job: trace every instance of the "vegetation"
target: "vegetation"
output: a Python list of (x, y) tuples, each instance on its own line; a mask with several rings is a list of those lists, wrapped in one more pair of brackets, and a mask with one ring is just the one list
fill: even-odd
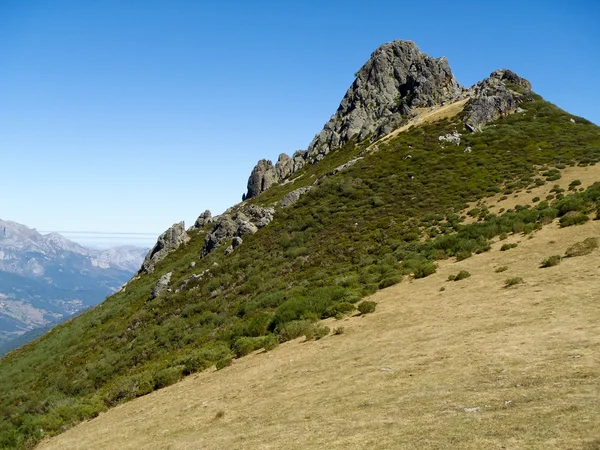
[(370, 313), (374, 312), (376, 308), (376, 303), (372, 301), (363, 301), (358, 305), (358, 309), (360, 313), (364, 315)]
[(512, 243), (510, 244), (503, 244), (500, 249), (502, 251), (506, 251), (510, 249), (516, 248), (519, 245), (516, 243)]
[(459, 281), (467, 278), (471, 276), (471, 273), (467, 272), (469, 271), (461, 270), (458, 274), (454, 275), (450, 275), (448, 278), (449, 281)]
[[(56, 328), (37, 341), (4, 357), (0, 365), (0, 416), (0, 448), (31, 447), (46, 435), (53, 435), (112, 406), (176, 382), (185, 375), (216, 365), (219, 369), (231, 364), (231, 358), (301, 336), (315, 340), (329, 333), (317, 320), (351, 313), (360, 299), (405, 277), (422, 278), (436, 272), (436, 261), (451, 258), (459, 260), (490, 250), (490, 240), (503, 234), (529, 234), (557, 218), (595, 215), (600, 203), (600, 182), (584, 191), (494, 214), (480, 207), (474, 223), (465, 225), (458, 214), (468, 203), (499, 193), (534, 187), (536, 178), (557, 179), (557, 164), (589, 164), (600, 160), (600, 130), (583, 119), (571, 124), (566, 113), (537, 97), (522, 107), (528, 112), (502, 119), (480, 133), (462, 135), (466, 145), (474, 149), (470, 154), (455, 146), (441, 147), (437, 137), (463, 127), (458, 117), (414, 128), (379, 146), (379, 152), (363, 153), (370, 142), (351, 143), (293, 175), (294, 182), (276, 186), (248, 202), (268, 206), (293, 189), (321, 181), (292, 207), (279, 211), (272, 223), (254, 235), (244, 237), (244, 243), (228, 256), (219, 250), (198, 261), (207, 229), (192, 232), (191, 241), (159, 263), (152, 274), (140, 277), (96, 308)], [(172, 271), (172, 290), (150, 300), (150, 291), (160, 276)], [(365, 157), (352, 167), (323, 179), (335, 167), (362, 153)], [(575, 224), (565, 219), (562, 227)], [(204, 272), (203, 277), (189, 277)]]
[(586, 240), (577, 243), (568, 248), (565, 253), (565, 257), (570, 257), (583, 256), (591, 253), (599, 247), (598, 238), (591, 237), (584, 239)]
[(506, 279), (504, 285), (506, 287), (511, 287), (520, 284), (524, 283), (524, 281), (522, 277), (511, 277), (513, 278)]
[(549, 257), (544, 259), (541, 264), (540, 268), (546, 268), (555, 266), (559, 264), (561, 260), (562, 259), (560, 255), (553, 255)]
[(500, 266), (495, 269), (496, 274), (497, 273), (500, 273), (505, 271), (508, 270), (508, 266)]

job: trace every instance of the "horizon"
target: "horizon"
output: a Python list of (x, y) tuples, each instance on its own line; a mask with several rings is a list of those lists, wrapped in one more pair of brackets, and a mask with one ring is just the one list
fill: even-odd
[[(0, 75), (0, 93), (4, 106), (0, 113), (0, 150), (6, 171), (0, 183), (3, 193), (0, 211), (7, 219), (41, 230), (67, 230), (78, 239), (92, 239), (95, 232), (103, 234), (95, 244), (107, 243), (111, 235), (121, 235), (115, 242), (123, 242), (138, 233), (156, 237), (174, 223), (184, 220), (188, 228), (205, 208), (216, 215), (240, 201), (250, 172), (259, 159), (276, 160), (278, 155), (305, 148), (337, 108), (354, 75), (379, 45), (398, 39), (414, 41), (422, 51), (434, 57), (446, 56), (459, 84), (469, 87), (499, 68), (508, 68), (532, 82), (534, 91), (569, 112), (600, 124), (600, 112), (596, 109), (600, 96), (594, 81), (600, 65), (599, 4), (586, 0), (570, 6), (557, 1), (505, 2), (502, 9), (467, 0), (461, 8), (451, 9), (441, 0), (424, 6), (379, 2), (379, 8), (365, 9), (357, 2), (304, 3), (300, 5), (234, 2), (225, 6), (156, 1), (91, 4), (65, 0), (51, 3), (6, 1), (0, 5), (0, 53), (6, 68)], [(356, 8), (361, 10), (360, 28), (346, 26), (356, 21)], [(494, 29), (513, 29), (499, 40)], [(417, 21), (405, 17), (426, 17), (428, 28)], [(470, 20), (471, 27), (455, 26)]]

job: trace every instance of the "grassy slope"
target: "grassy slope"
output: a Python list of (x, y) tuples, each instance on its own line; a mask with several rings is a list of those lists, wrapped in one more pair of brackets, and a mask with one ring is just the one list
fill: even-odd
[[(596, 331), (600, 315), (598, 303), (600, 252), (564, 260), (557, 266), (541, 270), (540, 262), (551, 254), (564, 254), (567, 248), (589, 236), (600, 236), (600, 222), (594, 221), (582, 226), (559, 229), (555, 224), (534, 233), (532, 239), (516, 235), (508, 240), (521, 241), (517, 248), (508, 252), (499, 250), (503, 241), (493, 244), (491, 251), (460, 262), (448, 261), (441, 263), (437, 273), (427, 278), (399, 284), (370, 296), (378, 305), (375, 313), (325, 323), (344, 328), (344, 334), (328, 336), (318, 341), (293, 340), (270, 352), (257, 352), (218, 372), (210, 370), (117, 408), (42, 444), (40, 450), (75, 448), (168, 448), (172, 449), (271, 448), (303, 449), (308, 448), (499, 449), (503, 448), (576, 449), (597, 449), (600, 442), (598, 387), (600, 380), (600, 334)], [(462, 270), (470, 271), (470, 278), (450, 283), (446, 278)], [(504, 288), (505, 279), (519, 275), (526, 282), (511, 288)], [(505, 272), (497, 273), (495, 268), (507, 265)]]
[[(190, 268), (190, 262), (198, 260), (205, 232), (196, 233), (189, 244), (164, 260), (152, 275), (142, 277), (99, 307), (59, 327), (40, 340), (4, 358), (0, 367), (0, 388), (4, 393), (0, 405), (0, 447), (30, 446), (45, 435), (58, 433), (80, 420), (96, 415), (99, 411), (177, 381), (184, 374), (199, 371), (240, 350), (239, 337), (246, 337), (246, 345), (263, 344), (255, 337), (273, 333), (281, 338), (290, 334), (286, 326), (301, 318), (309, 320), (338, 315), (352, 302), (396, 282), (410, 272), (422, 277), (435, 271), (434, 261), (453, 256), (464, 258), (488, 248), (488, 238), (505, 231), (528, 232), (558, 213), (556, 208), (533, 214), (521, 211), (501, 221), (489, 216), (490, 224), (463, 230), (456, 214), (466, 203), (505, 189), (507, 193), (535, 184), (536, 166), (597, 161), (600, 156), (600, 129), (580, 118), (571, 124), (569, 115), (539, 99), (524, 106), (528, 113), (511, 116), (477, 135), (466, 136), (464, 146), (441, 148), (437, 137), (460, 126), (448, 120), (415, 128), (403, 133), (344, 172), (325, 180), (293, 207), (278, 214), (274, 222), (255, 235), (244, 239), (244, 244), (227, 258), (219, 250)], [(272, 188), (252, 202), (270, 204), (290, 190), (309, 183), (362, 151), (349, 145), (297, 174), (295, 183)], [(172, 270), (175, 288), (192, 273), (199, 273), (211, 269), (203, 278), (189, 283), (179, 294), (171, 293), (148, 302), (151, 287), (162, 274)], [(575, 210), (589, 208), (590, 198), (584, 198)], [(469, 155), (462, 151), (467, 144), (474, 149)], [(505, 181), (517, 181), (504, 187)]]

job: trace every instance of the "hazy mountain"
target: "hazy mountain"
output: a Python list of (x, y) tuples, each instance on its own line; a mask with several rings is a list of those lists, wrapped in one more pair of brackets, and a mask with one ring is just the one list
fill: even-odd
[(144, 258), (147, 249), (128, 246), (105, 249), (87, 248), (67, 239), (58, 233), (41, 234), (36, 230), (15, 222), (0, 220), (0, 345), (39, 327), (45, 327), (53, 323), (58, 323), (79, 311), (97, 304), (113, 293), (128, 280)]

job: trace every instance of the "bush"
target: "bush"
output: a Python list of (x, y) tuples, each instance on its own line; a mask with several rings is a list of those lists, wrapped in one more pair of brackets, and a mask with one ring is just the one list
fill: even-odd
[(358, 309), (359, 311), (362, 315), (371, 313), (375, 311), (376, 307), (376, 302), (370, 301), (364, 301), (359, 304), (358, 305)]
[(307, 320), (296, 320), (279, 325), (277, 331), (279, 335), (281, 340), (285, 342), (311, 333), (314, 326), (314, 322)]
[(540, 267), (542, 268), (546, 268), (558, 265), (559, 264), (561, 260), (561, 256), (559, 255), (553, 255), (543, 260)]
[(307, 340), (313, 339), (318, 340), (328, 335), (330, 331), (330, 328), (326, 326), (319, 323), (315, 323), (304, 335)]
[(154, 378), (156, 382), (156, 388), (159, 389), (173, 384), (177, 382), (182, 378), (183, 374), (183, 366), (176, 366), (174, 367), (169, 367), (161, 370), (155, 374)]
[(501, 267), (497, 267), (495, 270), (496, 273), (500, 273), (505, 271), (508, 270), (508, 266), (499, 266)]
[(513, 243), (511, 244), (503, 244), (500, 249), (500, 251), (506, 251), (510, 249), (516, 248), (518, 245), (517, 243)]
[(462, 270), (455, 276), (454, 281), (459, 281), (467, 278), (471, 276), (471, 275), (468, 271)]
[(599, 247), (598, 238), (591, 237), (584, 240), (573, 245), (567, 249), (565, 253), (565, 257), (570, 257), (581, 256), (589, 254)]
[(228, 357), (224, 357), (217, 361), (216, 364), (216, 370), (220, 370), (231, 365), (233, 361), (233, 358), (229, 356)]
[(505, 280), (505, 287), (509, 287), (524, 283), (524, 282), (523, 278), (519, 277), (514, 277)]
[(579, 225), (585, 223), (591, 219), (585, 214), (580, 213), (576, 215), (566, 215), (560, 218), (559, 222), (561, 227), (566, 227), (575, 225)]
[(266, 350), (271, 350), (275, 348), (278, 344), (278, 340), (275, 336), (271, 335), (265, 335), (267, 336), (251, 337), (241, 337), (236, 340), (233, 347), (236, 357), (242, 357), (247, 355), (253, 351), (263, 348)]

